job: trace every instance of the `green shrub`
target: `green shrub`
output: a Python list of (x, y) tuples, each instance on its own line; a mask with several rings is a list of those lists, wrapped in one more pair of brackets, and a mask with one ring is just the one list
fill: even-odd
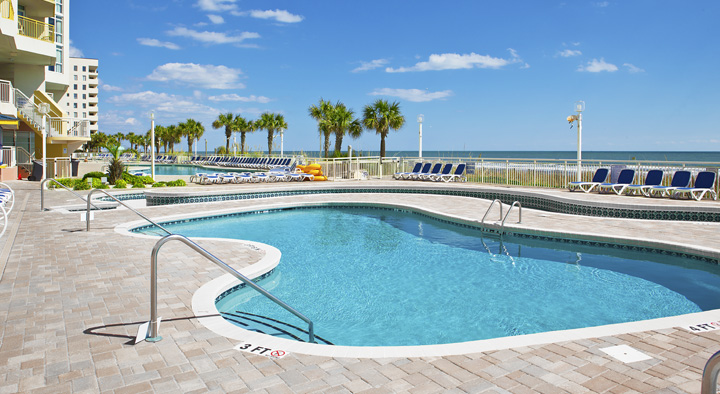
[(134, 182), (132, 185), (133, 188), (145, 188), (145, 186), (143, 182), (137, 181), (138, 182)]
[(89, 172), (84, 175), (82, 179), (84, 181), (88, 178), (95, 178), (99, 179), (103, 177), (107, 177), (108, 176), (106, 173), (100, 172)]
[(139, 177), (144, 184), (149, 185), (154, 184), (155, 182), (151, 176), (141, 176), (143, 177)]
[(157, 182), (153, 184), (152, 183), (152, 187), (166, 187), (168, 183), (160, 181), (162, 182)]
[(127, 187), (127, 183), (126, 181), (122, 179), (118, 179), (115, 184), (115, 188), (119, 188), (123, 189)]
[(73, 190), (89, 190), (91, 189), (91, 185), (86, 181), (81, 179), (76, 179), (73, 186)]
[(175, 187), (186, 186), (186, 182), (184, 180), (180, 179), (177, 180), (171, 181), (170, 181), (165, 184), (170, 187)]
[[(77, 179), (71, 178), (58, 178), (60, 179), (55, 179), (57, 182), (67, 187), (72, 189), (74, 186)], [(53, 182), (47, 182), (46, 184), (48, 188), (49, 189), (62, 188)]]
[(133, 184), (139, 180), (139, 177), (131, 174), (127, 172), (123, 172), (122, 176), (122, 180), (129, 184)]

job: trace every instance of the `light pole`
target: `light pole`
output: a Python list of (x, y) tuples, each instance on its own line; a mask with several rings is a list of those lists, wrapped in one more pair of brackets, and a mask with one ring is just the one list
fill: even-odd
[(204, 155), (206, 156), (208, 155), (207, 144), (207, 139), (204, 139), (205, 143), (205, 148)]
[(38, 105), (38, 110), (42, 116), (42, 123), (41, 127), (42, 139), (42, 154), (43, 158), (42, 175), (42, 180), (46, 179), (47, 173), (46, 166), (47, 168), (47, 114), (49, 113), (50, 107), (48, 103), (42, 103)]
[(155, 178), (155, 128), (154, 115), (154, 111), (150, 111), (151, 127), (151, 177), (154, 182)]
[(285, 156), (284, 155), (284, 131), (282, 128), (278, 131), (280, 131), (281, 141), (281, 157)]
[(422, 158), (422, 128), (423, 116), (421, 113), (417, 118), (417, 120), (419, 124), (419, 158)]
[(237, 145), (236, 138), (237, 137), (233, 136), (233, 156), (236, 156), (237, 154)]
[(577, 134), (577, 181), (581, 183), (581, 177), (582, 171), (581, 167), (582, 153), (582, 113), (585, 108), (585, 101), (576, 101), (574, 104), (574, 111), (577, 112), (577, 115), (572, 115), (567, 118), (568, 122), (572, 124), (574, 121), (578, 121)]

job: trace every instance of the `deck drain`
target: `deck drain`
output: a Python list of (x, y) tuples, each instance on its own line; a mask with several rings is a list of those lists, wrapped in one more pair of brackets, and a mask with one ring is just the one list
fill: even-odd
[(614, 358), (625, 363), (631, 363), (635, 362), (649, 360), (653, 358), (627, 345), (619, 345), (605, 348), (601, 348), (600, 350)]

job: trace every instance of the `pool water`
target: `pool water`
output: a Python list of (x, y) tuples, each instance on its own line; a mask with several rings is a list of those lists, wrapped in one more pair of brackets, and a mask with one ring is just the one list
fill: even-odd
[[(232, 172), (255, 172), (252, 170), (248, 170), (237, 168), (227, 167), (229, 168), (207, 168), (196, 165), (174, 164), (155, 164), (155, 174), (158, 175), (186, 175), (184, 176), (193, 175), (197, 173), (210, 173), (221, 172), (225, 173)], [(142, 171), (150, 174), (150, 165), (128, 165), (128, 171)]]
[[(720, 271), (716, 264), (652, 253), (487, 235), (476, 229), (463, 227), (406, 211), (369, 208), (315, 208), (282, 210), (197, 221), (165, 226), (171, 231), (188, 236), (237, 238), (267, 243), (280, 249), (283, 258), (274, 273), (258, 283), (314, 321), (316, 335), (336, 345), (367, 346), (418, 345), (450, 343), (651, 319), (720, 308)], [(300, 327), (307, 325), (268, 300), (248, 289), (240, 289), (217, 302), (217, 308), (229, 317), (247, 313)]]

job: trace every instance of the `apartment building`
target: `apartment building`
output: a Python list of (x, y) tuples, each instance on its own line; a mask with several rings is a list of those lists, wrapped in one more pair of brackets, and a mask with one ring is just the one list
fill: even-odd
[(64, 96), (58, 101), (60, 105), (70, 117), (78, 119), (87, 119), (89, 123), (89, 129), (91, 134), (98, 131), (98, 59), (70, 57), (68, 65), (70, 77), (70, 81), (68, 89)]
[[(13, 163), (26, 164), (33, 158), (55, 163), (66, 161), (75, 150), (90, 140), (90, 122), (61, 106), (59, 102), (68, 92), (72, 84), (69, 51), (70, 0), (0, 0), (0, 114), (2, 133), (0, 142), (3, 146), (3, 164)], [(48, 176), (58, 175), (49, 171)], [(94, 86), (97, 88), (97, 75)]]

